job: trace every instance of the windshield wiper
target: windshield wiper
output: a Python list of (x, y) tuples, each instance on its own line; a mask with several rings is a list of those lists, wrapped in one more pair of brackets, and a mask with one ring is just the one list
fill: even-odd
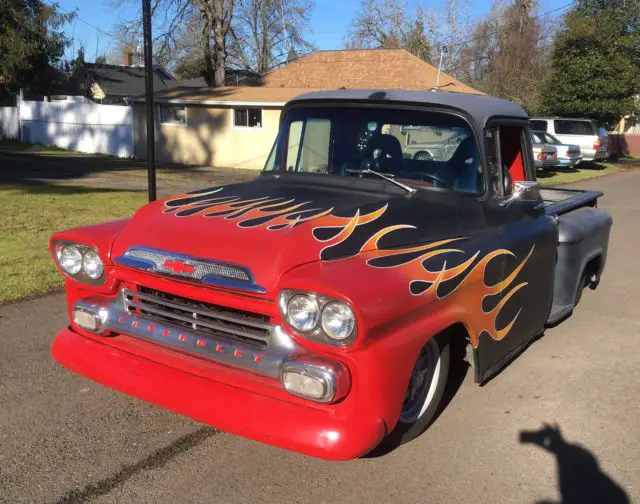
[(382, 173), (369, 169), (358, 170), (350, 169), (345, 171), (349, 173), (364, 174), (372, 174), (389, 182), (403, 189), (411, 194), (415, 193), (417, 190), (409, 186), (398, 181), (394, 180), (392, 175), (386, 175)]

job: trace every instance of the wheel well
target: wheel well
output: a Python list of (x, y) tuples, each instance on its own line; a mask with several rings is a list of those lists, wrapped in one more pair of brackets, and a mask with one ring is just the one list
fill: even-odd
[(601, 254), (591, 258), (584, 268), (583, 275), (587, 276), (587, 285), (591, 288), (595, 288), (595, 287), (599, 281), (599, 276), (602, 258)]
[(441, 331), (437, 334), (446, 334), (449, 340), (451, 347), (451, 356), (452, 362), (456, 361), (461, 362), (467, 362), (470, 367), (474, 365), (473, 347), (471, 343), (471, 339), (468, 331), (462, 322), (458, 322)]

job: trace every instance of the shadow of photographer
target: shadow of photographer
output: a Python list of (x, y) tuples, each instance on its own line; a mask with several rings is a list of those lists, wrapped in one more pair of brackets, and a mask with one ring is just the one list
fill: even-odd
[(549, 500), (539, 501), (535, 504), (628, 504), (630, 500), (625, 490), (600, 469), (597, 458), (588, 450), (580, 445), (568, 443), (563, 437), (558, 426), (546, 424), (538, 431), (520, 431), (520, 442), (524, 444), (534, 444), (554, 455), (557, 463), (558, 487), (561, 497), (559, 502)]

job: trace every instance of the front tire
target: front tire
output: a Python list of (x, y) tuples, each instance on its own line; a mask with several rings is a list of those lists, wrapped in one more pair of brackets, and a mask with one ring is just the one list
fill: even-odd
[(426, 430), (436, 417), (445, 388), (449, 372), (450, 358), (450, 345), (448, 335), (440, 334), (429, 339), (422, 349), (414, 366), (398, 423), (390, 437), (395, 438), (397, 443), (401, 444), (412, 440)]

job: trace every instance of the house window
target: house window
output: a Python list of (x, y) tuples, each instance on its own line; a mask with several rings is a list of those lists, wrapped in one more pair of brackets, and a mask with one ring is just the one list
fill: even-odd
[(235, 108), (233, 110), (234, 126), (237, 127), (258, 128), (262, 128), (262, 110), (253, 108)]
[(160, 124), (171, 124), (186, 125), (187, 119), (187, 114), (186, 107), (182, 106), (166, 105), (159, 105), (160, 113)]

